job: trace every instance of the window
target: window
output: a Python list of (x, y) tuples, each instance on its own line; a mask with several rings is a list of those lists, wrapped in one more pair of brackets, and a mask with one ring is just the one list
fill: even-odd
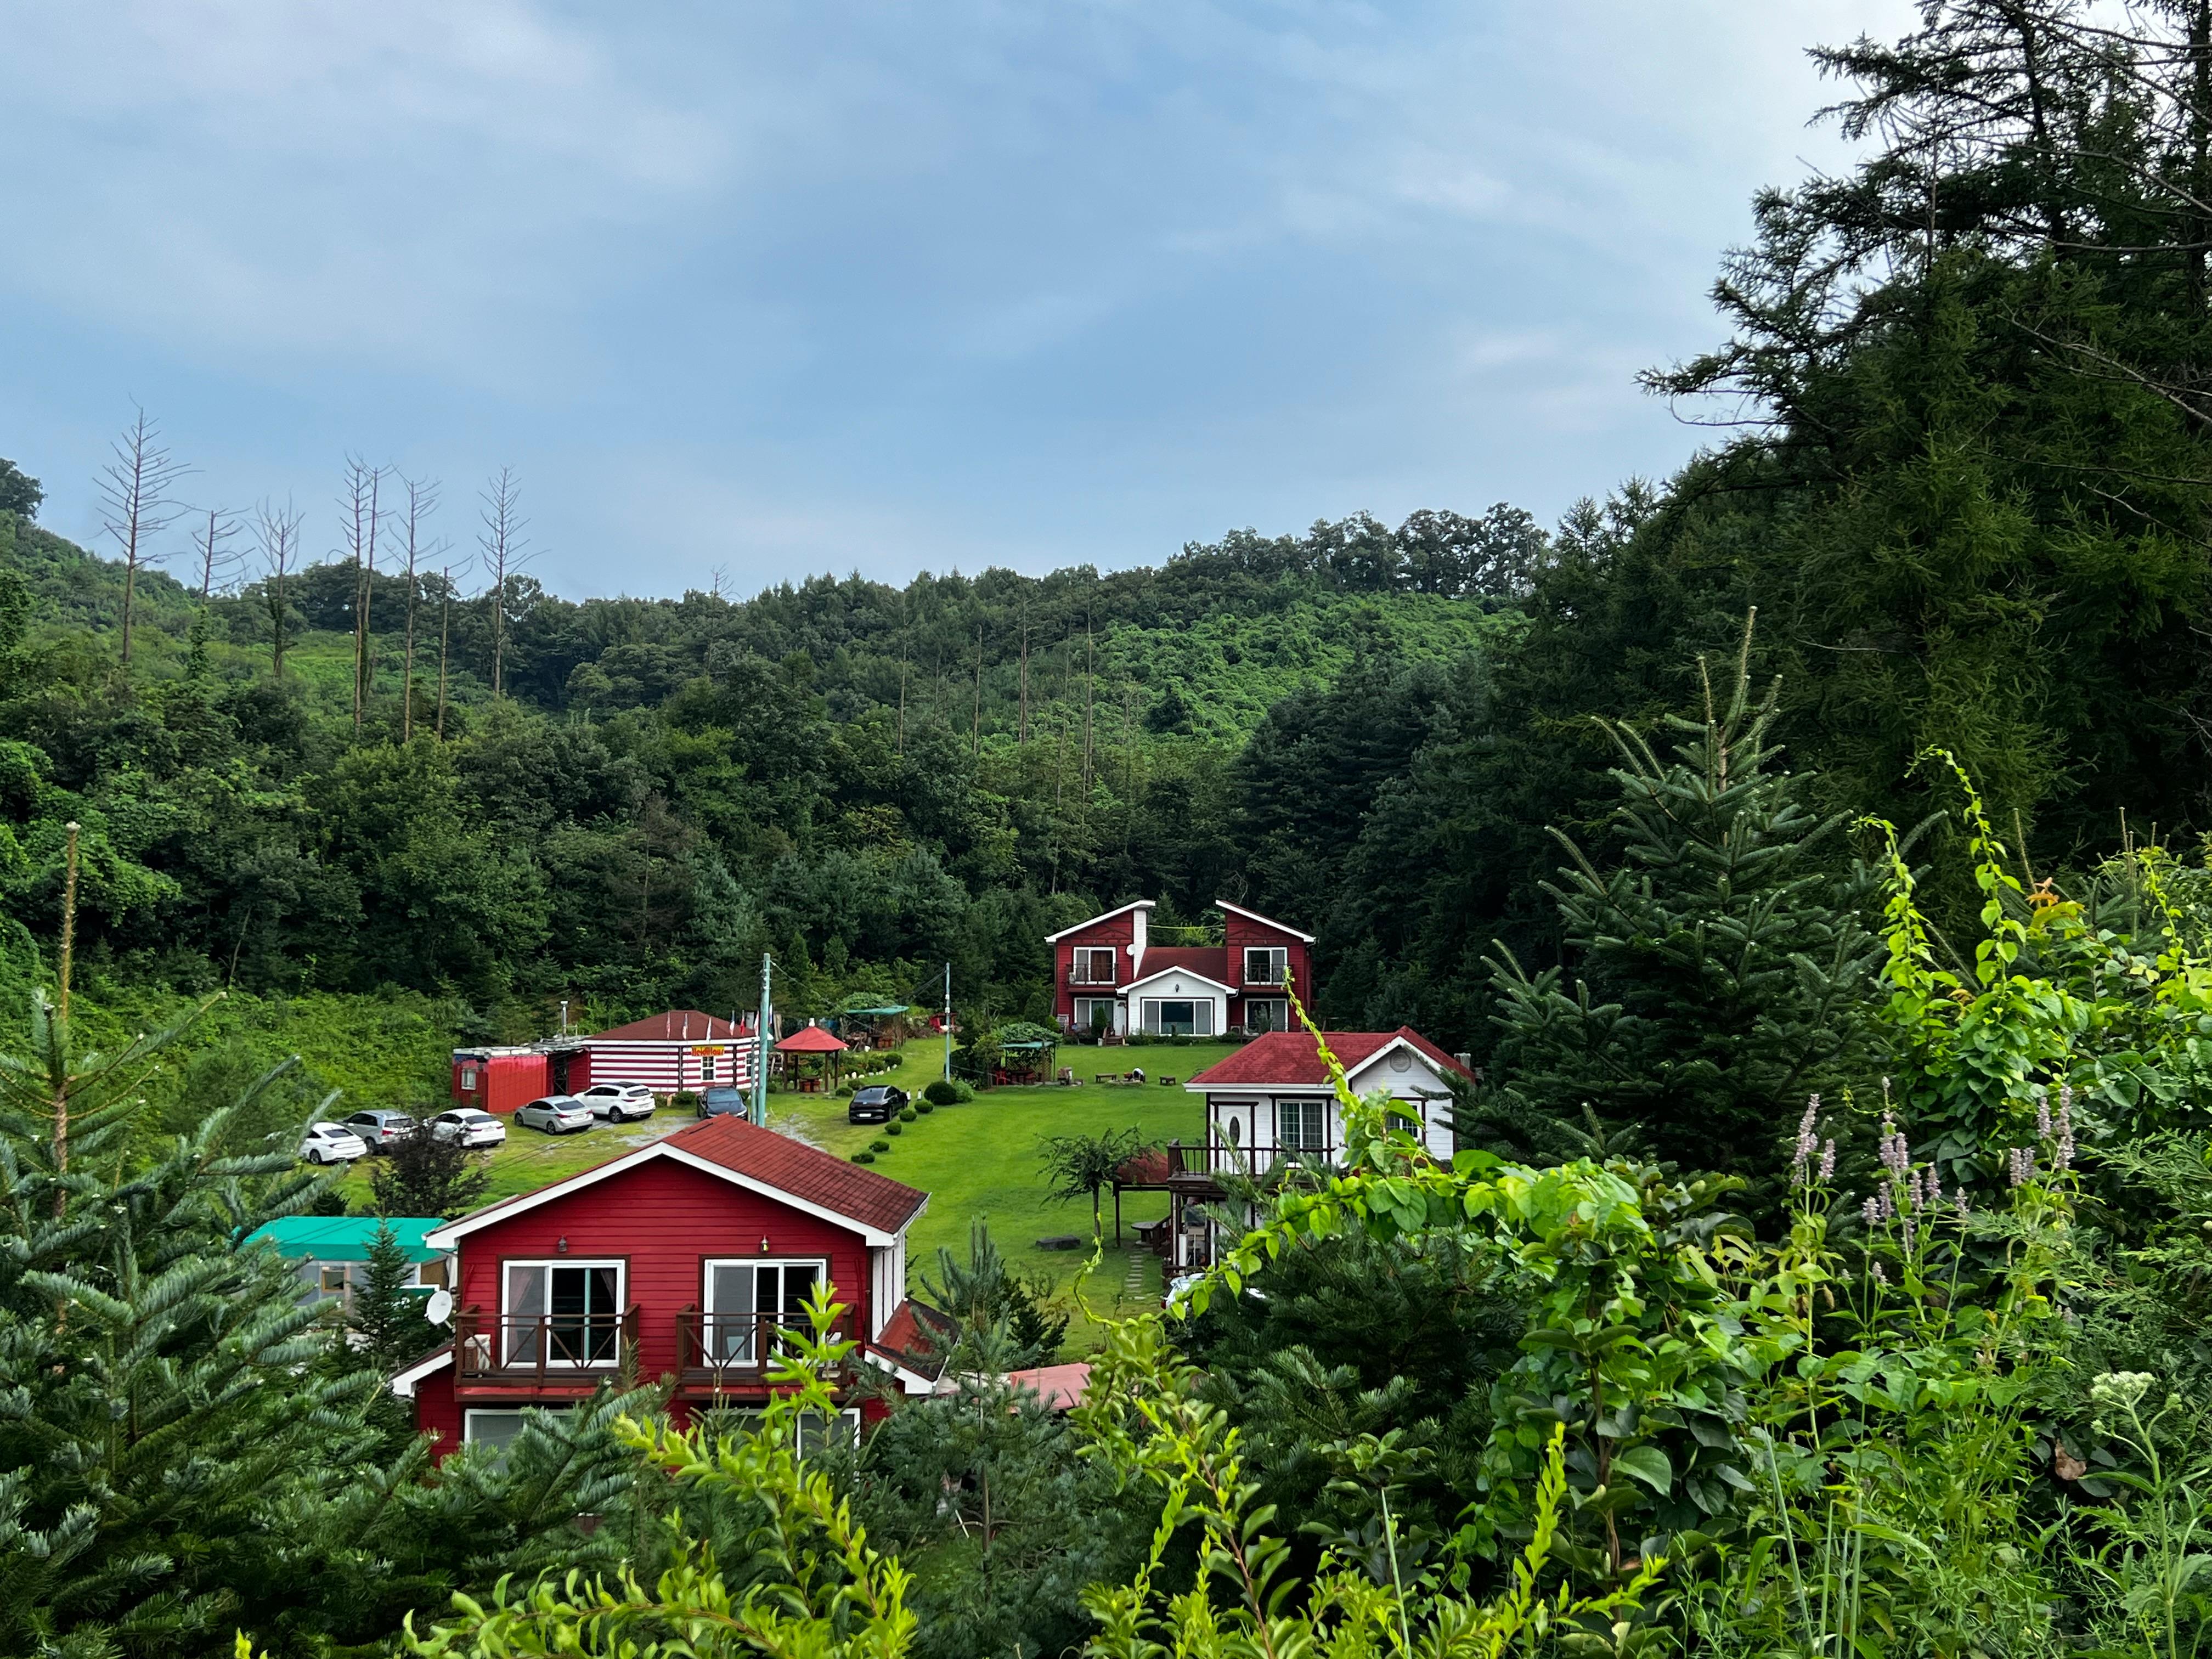
[(1328, 1146), (1328, 1101), (1322, 1098), (1282, 1099), (1277, 1102), (1278, 1130), (1281, 1149), (1286, 1152), (1326, 1151)]
[(1073, 1027), (1079, 1033), (1103, 1029), (1111, 1032), (1117, 1027), (1115, 1000), (1109, 998), (1080, 998), (1074, 999)]
[(1070, 982), (1086, 985), (1111, 985), (1115, 983), (1115, 950), (1111, 947), (1076, 947), (1073, 951)]
[(775, 1329), (807, 1325), (805, 1303), (818, 1278), (826, 1277), (826, 1263), (820, 1261), (708, 1261), (706, 1270), (706, 1316), (702, 1346), (709, 1366), (757, 1365), (765, 1362), (764, 1342)]
[(1154, 1035), (1210, 1036), (1214, 1034), (1214, 1003), (1210, 1000), (1164, 1000), (1143, 999), (1140, 1030)]
[(1289, 1030), (1288, 1003), (1286, 999), (1248, 999), (1243, 1002), (1243, 1015), (1246, 1030), (1256, 1034)]
[(324, 1264), (319, 1269), (319, 1284), (321, 1291), (325, 1294), (342, 1295), (348, 1289), (349, 1268), (346, 1264)]
[(702, 1057), (701, 1073), (702, 1082), (713, 1084), (717, 1079), (717, 1061), (715, 1056), (709, 1054)]
[(614, 1364), (618, 1358), (623, 1266), (617, 1261), (574, 1263), (511, 1262), (506, 1265), (504, 1364), (576, 1368)]
[(463, 1092), (474, 1092), (477, 1087), (477, 1068), (473, 1066), (464, 1066), (460, 1071), (460, 1087)]
[(1287, 950), (1283, 947), (1246, 947), (1243, 951), (1244, 982), (1249, 985), (1279, 986), (1285, 982), (1287, 973)]
[(493, 1447), (495, 1456), (503, 1460), (507, 1449), (520, 1433), (527, 1414), (551, 1417), (567, 1416), (566, 1411), (515, 1408), (470, 1408), (464, 1411), (463, 1443)]

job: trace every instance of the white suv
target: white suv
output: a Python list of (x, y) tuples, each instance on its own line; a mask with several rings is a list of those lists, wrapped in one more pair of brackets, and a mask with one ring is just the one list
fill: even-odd
[(651, 1089), (644, 1085), (607, 1083), (592, 1085), (574, 1097), (590, 1108), (596, 1118), (606, 1121), (635, 1121), (653, 1115), (658, 1103)]

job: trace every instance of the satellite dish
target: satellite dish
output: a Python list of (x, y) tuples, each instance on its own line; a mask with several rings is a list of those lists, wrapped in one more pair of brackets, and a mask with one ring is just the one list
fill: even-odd
[(453, 1314), (453, 1302), (451, 1291), (441, 1288), (434, 1291), (426, 1302), (423, 1310), (425, 1318), (430, 1322), (440, 1325), (446, 1324)]

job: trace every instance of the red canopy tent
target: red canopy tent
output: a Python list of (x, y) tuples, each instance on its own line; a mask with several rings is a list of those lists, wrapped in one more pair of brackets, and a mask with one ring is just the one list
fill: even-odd
[[(775, 1046), (787, 1077), (802, 1090), (821, 1087), (825, 1075), (834, 1085), (837, 1067), (836, 1055), (847, 1050), (848, 1045), (825, 1029), (811, 1023), (807, 1026), (779, 1041)], [(821, 1068), (810, 1078), (801, 1069), (809, 1056), (821, 1062)]]

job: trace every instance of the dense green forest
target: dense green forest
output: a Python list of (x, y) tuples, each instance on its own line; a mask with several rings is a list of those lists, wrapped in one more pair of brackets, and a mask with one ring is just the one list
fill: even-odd
[[(2211, 1642), (2212, 866), (2204, 844), (2212, 647), (2212, 1), (1930, 0), (1905, 38), (1824, 51), (1856, 164), (1765, 196), (1715, 290), (1727, 337), (1649, 382), (1713, 437), (1672, 479), (1622, 483), (1544, 531), (1510, 507), (1194, 544), (1154, 568), (801, 583), (750, 599), (562, 601), (510, 571), (487, 595), (355, 556), (301, 566), (287, 514), (260, 519), (271, 565), (204, 582), (94, 556), (38, 527), (39, 485), (0, 466), (0, 891), (22, 1030), (0, 1073), (0, 1649), (87, 1659), (251, 1649), (272, 1654), (1178, 1655), (2185, 1659)], [(431, 1341), (387, 1283), (342, 1332), (243, 1231), (332, 1196), (289, 1155), (303, 1081), (244, 1061), (289, 1022), (348, 1024), (382, 1065), (416, 1065), (440, 1025), (522, 1034), (562, 994), (611, 1013), (742, 1001), (767, 948), (801, 1007), (951, 963), (970, 1006), (1038, 1012), (1052, 925), (1139, 892), (1188, 921), (1219, 895), (1316, 927), (1328, 1023), (1413, 1022), (1486, 1062), (1452, 1103), (1460, 1152), (1440, 1164), (1376, 1101), (1342, 1100), (1346, 1146), (1234, 1184), (1223, 1260), (1103, 1332), (1083, 1407), (1062, 1416), (1007, 1380), (1059, 1340), (982, 1231), (918, 1284), (962, 1315), (942, 1395), (905, 1401), (854, 1444), (811, 1433), (848, 1354), (820, 1305), (762, 1419), (672, 1428), (649, 1380), (433, 1470), (383, 1379)], [(128, 1042), (138, 1012), (226, 982), (241, 1051), (207, 1050), (173, 1098), (144, 1085), (185, 1036)], [(66, 823), (82, 825), (76, 1013), (58, 971)]]

